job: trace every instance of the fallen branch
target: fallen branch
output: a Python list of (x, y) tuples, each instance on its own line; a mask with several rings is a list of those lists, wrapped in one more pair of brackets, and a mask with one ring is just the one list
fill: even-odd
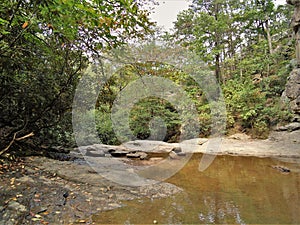
[(19, 141), (30, 137), (34, 136), (34, 133), (32, 132), (22, 137), (14, 139), (17, 141)]
[(23, 140), (32, 136), (34, 136), (34, 133), (32, 132), (22, 137), (16, 138), (16, 136), (18, 132), (16, 132), (15, 134), (14, 132), (13, 138), (10, 143), (9, 143), (7, 147), (0, 151), (0, 156), (6, 152), (8, 149), (9, 151), (9, 149), (14, 142), (17, 141)]

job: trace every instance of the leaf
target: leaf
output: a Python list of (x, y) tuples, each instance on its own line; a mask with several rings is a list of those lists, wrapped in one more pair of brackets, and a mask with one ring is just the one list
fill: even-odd
[(23, 23), (22, 28), (24, 29), (28, 27), (29, 23), (28, 21), (27, 21)]

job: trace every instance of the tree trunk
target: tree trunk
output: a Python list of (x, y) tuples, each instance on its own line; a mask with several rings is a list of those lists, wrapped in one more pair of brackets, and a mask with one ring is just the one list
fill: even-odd
[(220, 56), (219, 52), (216, 56), (215, 61), (215, 72), (218, 83), (221, 83), (222, 79), (221, 73), (220, 62)]
[(267, 39), (269, 48), (269, 53), (272, 54), (273, 54), (274, 51), (273, 50), (272, 40), (269, 27), (268, 21), (267, 20), (265, 27), (265, 31), (267, 35)]

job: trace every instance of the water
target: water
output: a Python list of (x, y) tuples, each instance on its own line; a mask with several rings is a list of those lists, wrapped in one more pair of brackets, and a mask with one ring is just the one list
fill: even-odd
[[(160, 224), (300, 224), (300, 160), (246, 157), (218, 156), (210, 167), (203, 172), (198, 172), (199, 161), (203, 155), (198, 154), (193, 157), (182, 170), (167, 181), (184, 189), (183, 193), (164, 199), (155, 199), (151, 200), (147, 199), (125, 202), (123, 208), (105, 212), (95, 216), (93, 218), (97, 224), (152, 224), (156, 222)], [(292, 170), (290, 173), (283, 173), (271, 167), (276, 165), (285, 166)]]

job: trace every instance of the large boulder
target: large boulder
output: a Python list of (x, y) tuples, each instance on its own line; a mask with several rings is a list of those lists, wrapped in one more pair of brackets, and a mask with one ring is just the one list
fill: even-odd
[(286, 85), (286, 96), (290, 99), (292, 104), (291, 103), (292, 110), (299, 114), (300, 112), (300, 68), (296, 68), (298, 69), (294, 69), (291, 73), (290, 76)]
[(289, 100), (291, 109), (295, 114), (300, 114), (300, 68), (296, 68), (291, 72), (286, 85), (285, 91), (283, 95)]

